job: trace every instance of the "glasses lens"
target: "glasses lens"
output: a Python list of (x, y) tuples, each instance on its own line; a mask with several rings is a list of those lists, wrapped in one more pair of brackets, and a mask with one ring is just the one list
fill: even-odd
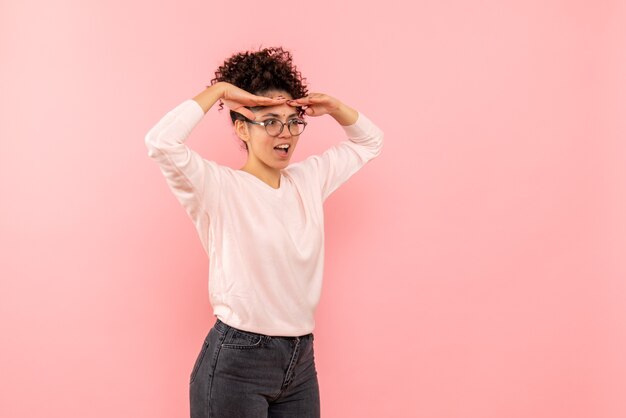
[(304, 130), (306, 123), (304, 120), (298, 119), (293, 119), (288, 122), (289, 131), (293, 136), (301, 134)]
[(279, 135), (282, 129), (282, 124), (279, 120), (275, 119), (270, 119), (265, 121), (265, 126), (267, 133), (271, 136), (275, 136)]

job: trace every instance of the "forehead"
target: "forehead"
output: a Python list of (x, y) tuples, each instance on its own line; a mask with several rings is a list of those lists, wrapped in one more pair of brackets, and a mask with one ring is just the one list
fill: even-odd
[(268, 106), (260, 107), (254, 110), (255, 115), (263, 117), (264, 116), (282, 117), (284, 118), (298, 115), (297, 109), (293, 107), (286, 104), (275, 106)]
[(294, 98), (287, 91), (281, 90), (272, 90), (259, 94), (262, 96), (272, 98), (276, 98), (280, 96), (290, 99)]
[[(298, 109), (285, 103), (277, 106), (257, 106), (250, 109), (257, 115), (261, 117), (267, 116), (268, 117), (273, 116), (275, 117), (286, 118), (294, 116), (298, 116)], [(256, 93), (260, 96), (275, 98), (281, 96), (290, 99), (294, 99), (289, 93), (284, 90), (270, 90), (262, 93)]]
[[(285, 118), (292, 116), (297, 116), (298, 113), (295, 107), (285, 104), (274, 106), (262, 106), (256, 107), (252, 109), (254, 113), (262, 117), (266, 115), (271, 116), (276, 116)], [(274, 98), (281, 96), (290, 99), (294, 98), (287, 92), (280, 90), (272, 90), (259, 95), (267, 97)]]

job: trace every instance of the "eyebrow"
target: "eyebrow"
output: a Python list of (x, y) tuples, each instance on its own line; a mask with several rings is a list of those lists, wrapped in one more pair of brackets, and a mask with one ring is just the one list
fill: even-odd
[[(281, 116), (275, 113), (268, 113), (264, 115), (262, 115), (262, 117), (271, 116), (278, 118)], [(288, 117), (296, 116), (299, 114), (295, 113), (293, 113), (287, 116)]]

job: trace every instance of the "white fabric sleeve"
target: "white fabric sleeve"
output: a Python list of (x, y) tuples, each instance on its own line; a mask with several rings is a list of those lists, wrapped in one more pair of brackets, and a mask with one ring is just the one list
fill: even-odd
[[(214, 213), (213, 208), (217, 206), (220, 184), (220, 173), (219, 166), (213, 161), (203, 159), (201, 155), (184, 144), (191, 132), (204, 116), (204, 112), (200, 105), (193, 99), (188, 99), (164, 115), (156, 125), (149, 130), (145, 137), (145, 143), (148, 149), (148, 156), (158, 164), (166, 180), (169, 187), (177, 199), (183, 206), (199, 231), (208, 229), (209, 213)], [(201, 240), (205, 243), (206, 237), (200, 236)]]
[(380, 155), (382, 148), (384, 135), (383, 131), (364, 115), (360, 112), (358, 118), (354, 124), (342, 127), (349, 138), (332, 146), (320, 155), (310, 156), (302, 162), (305, 167), (314, 171), (314, 177), (318, 180), (322, 198), (324, 202), (338, 187), (344, 183), (370, 160)]

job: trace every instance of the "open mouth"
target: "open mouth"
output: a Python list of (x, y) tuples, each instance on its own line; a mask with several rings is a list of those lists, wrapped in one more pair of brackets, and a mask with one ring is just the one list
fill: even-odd
[(279, 154), (283, 156), (287, 156), (290, 148), (290, 145), (288, 144), (283, 144), (275, 147), (274, 148)]

